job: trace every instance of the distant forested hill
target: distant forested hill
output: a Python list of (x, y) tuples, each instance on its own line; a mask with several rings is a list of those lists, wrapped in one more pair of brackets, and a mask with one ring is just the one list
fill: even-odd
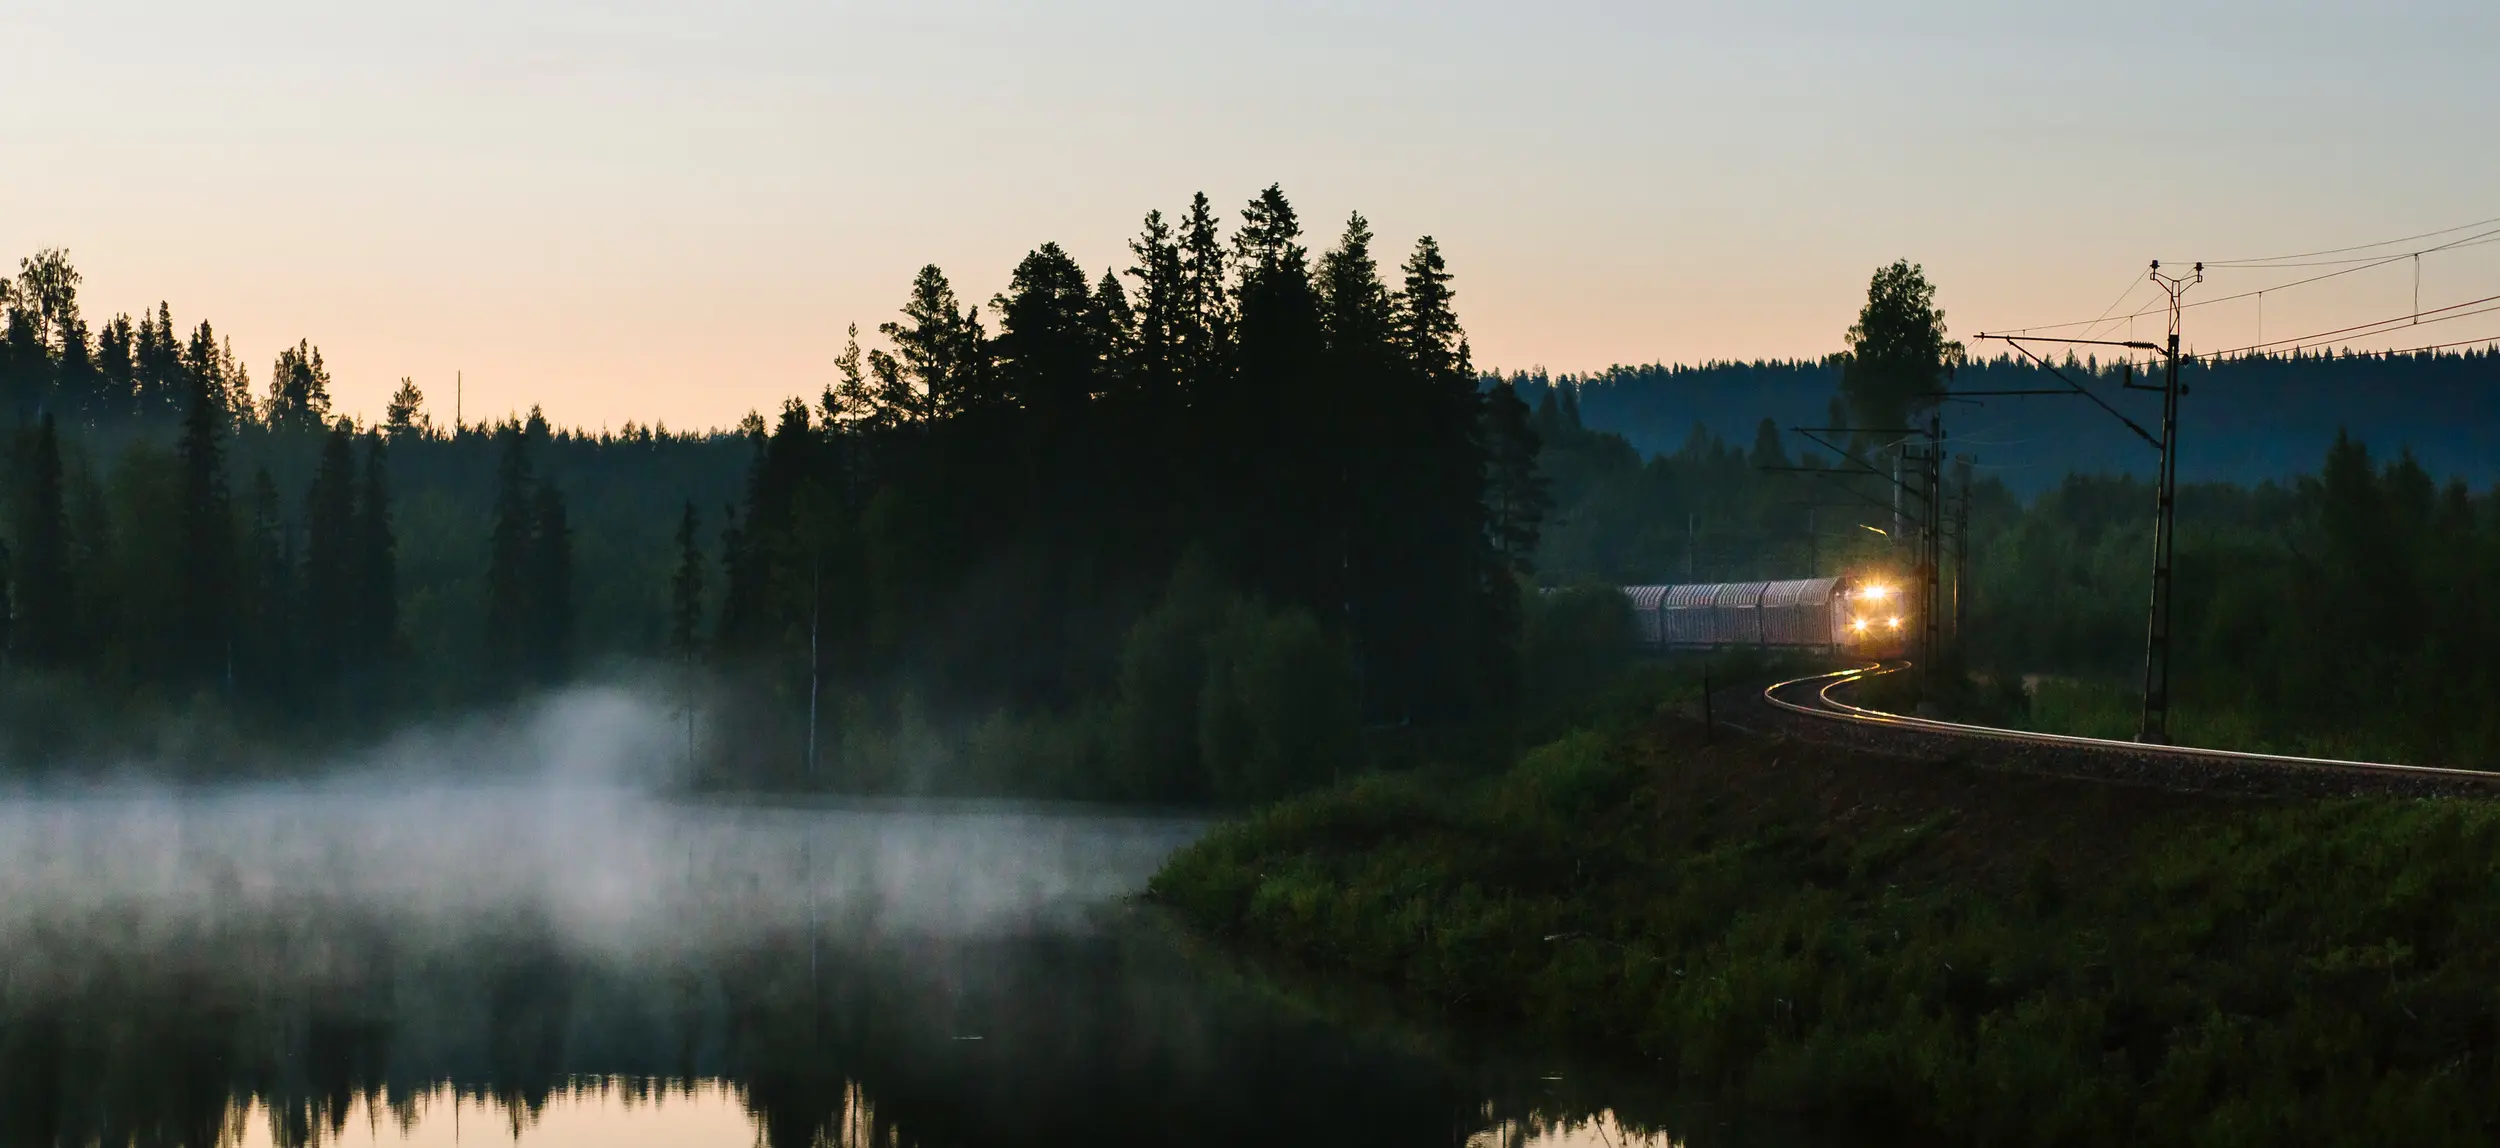
[[(2251, 483), (2312, 470), (2342, 429), (2391, 453), (2409, 448), (2427, 472), (2481, 486), (2500, 481), (2500, 352), (2488, 349), (2413, 355), (2310, 355), (2236, 360), (2189, 369), (2190, 393), (2182, 403), (2182, 480)], [(1581, 420), (1591, 429), (1620, 433), (1645, 455), (1668, 454), (1686, 445), (1697, 425), (1731, 443), (1750, 442), (1765, 416), (1784, 427), (1830, 425), (1840, 366), (1837, 359), (1617, 367), (1586, 376), (1512, 375), (1523, 398), (1533, 405), (1555, 383), (1576, 387)], [(2069, 473), (2150, 473), (2154, 452), (2124, 427), (2083, 400), (2053, 397), (1999, 397), (1944, 408), (1956, 452), (1977, 455), (1982, 474), (1994, 474), (2025, 496), (2056, 486)], [(1956, 375), (1956, 390), (2012, 390), (2057, 387), (2058, 380), (2029, 362), (1999, 358), (1966, 363)], [(2159, 417), (2155, 395), (2122, 390), (2117, 371), (2086, 360), (2069, 370), (2148, 427)], [(1808, 446), (1791, 436), (1791, 450)]]

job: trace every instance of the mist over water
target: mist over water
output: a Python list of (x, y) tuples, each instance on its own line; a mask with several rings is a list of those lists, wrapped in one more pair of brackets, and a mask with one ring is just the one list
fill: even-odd
[(773, 805), (691, 800), (674, 793), (670, 714), (621, 688), (562, 694), (506, 728), (478, 726), (405, 734), (313, 781), (185, 789), (126, 785), (16, 793), (0, 799), (0, 940), (47, 923), (116, 920), (116, 943), (150, 946), (255, 917), (346, 910), (441, 937), (523, 918), (542, 920), (572, 949), (617, 954), (750, 943), (756, 932), (817, 923), (844, 937), (970, 934), (1071, 924), (1084, 909), (1138, 890), (1166, 854), (1201, 831), (1200, 820), (971, 804)]
[(1356, 1033), (1180, 946), (1132, 899), (1167, 855), (1206, 830), (1201, 818), (1009, 803), (747, 801), (690, 797), (676, 782), (683, 732), (668, 707), (622, 687), (558, 694), (515, 719), (409, 731), (303, 781), (188, 787), (134, 784), (18, 789), (0, 796), (0, 1148), (107, 1143), (168, 1146), (647, 1142), (652, 1135), (719, 1144), (1290, 1143), (1514, 1143), (1539, 1128), (1624, 1130), (1571, 1120), (1603, 1109), (1553, 1103), (1545, 1068), (1485, 1084), (1421, 1054), (1407, 1036)]

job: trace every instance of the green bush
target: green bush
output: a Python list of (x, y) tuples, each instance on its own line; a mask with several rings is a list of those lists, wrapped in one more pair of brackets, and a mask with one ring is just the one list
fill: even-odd
[(1304, 610), (1271, 611), (1250, 603), (1236, 603), (1225, 626), (1211, 639), (1199, 709), (1199, 754), (1215, 797), (1233, 801), (1269, 799), (1333, 780), (1358, 763), (1361, 751), (1357, 688), (1348, 651)]
[(1532, 707), (1571, 702), (1602, 690), (1619, 677), (1635, 654), (1634, 622), (1628, 602), (1619, 589), (1609, 586), (1576, 586), (1541, 594), (1526, 594), (1521, 640), (1522, 696)]
[(1922, 800), (1831, 798), (1832, 770), (1776, 745), (1749, 757), (1642, 750), (1650, 734), (1578, 732), (1527, 753), (1511, 773), (1450, 793), (1404, 777), (1376, 777), (1275, 805), (1175, 855), (1149, 892), (1203, 927), (1383, 980), (1444, 1005), (1650, 1059), (1676, 1080), (1755, 1105), (1799, 1110), (1866, 1131), (1908, 1132), (1949, 1144), (2482, 1144), (2500, 1124), (2500, 997), (2500, 951), (2486, 936), (2500, 901), (2500, 808), (2472, 802), (2359, 799), (2280, 804), (2143, 800), (2075, 786), (2067, 800), (1983, 799), (1988, 786), (2036, 784), (1976, 772)]
[(1208, 673), (1208, 645), (1234, 609), (1234, 599), (1202, 561), (1185, 560), (1174, 574), (1162, 599), (1133, 625), (1122, 642), (1112, 719), (1114, 789), (1122, 796), (1174, 800), (1203, 796), (1205, 771), (1200, 758), (1200, 703)]

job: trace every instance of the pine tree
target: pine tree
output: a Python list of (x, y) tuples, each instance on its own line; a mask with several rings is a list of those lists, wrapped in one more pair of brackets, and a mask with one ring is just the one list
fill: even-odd
[(386, 408), (384, 423), (384, 430), (393, 445), (397, 445), (431, 431), (431, 420), (423, 414), (424, 395), (410, 377), (403, 377), (398, 388), (391, 397)]
[(1046, 243), (1029, 254), (1016, 266), (1007, 292), (993, 299), (1000, 332), (993, 346), (1002, 397), (1049, 422), (1064, 423), (1098, 392), (1102, 355), (1091, 314), (1094, 304), (1083, 270), (1056, 243)]
[(984, 340), (976, 307), (957, 312), (957, 297), (940, 268), (929, 264), (917, 273), (903, 313), (907, 321), (882, 323), (879, 329), (895, 346), (899, 364), (919, 389), (912, 399), (920, 417), (945, 417), (987, 400), (983, 368)]
[(55, 416), (47, 411), (34, 431), (28, 449), (23, 452), (25, 474), (20, 484), (21, 502), (15, 517), (20, 568), (17, 605), (22, 624), (17, 638), (23, 651), (22, 664), (47, 668), (67, 665), (77, 656), (78, 608), (70, 566), (70, 539), (65, 501), (64, 476)]
[(299, 341), (297, 348), (283, 349), (273, 368), (263, 418), (272, 430), (308, 432), (320, 430), (328, 424), (331, 399), (328, 392), (330, 377), (319, 350), (305, 341)]

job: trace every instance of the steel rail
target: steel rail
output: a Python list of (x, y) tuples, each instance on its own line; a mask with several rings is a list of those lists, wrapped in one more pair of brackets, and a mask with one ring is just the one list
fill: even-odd
[[(1889, 665), (1878, 663), (1779, 682), (1765, 688), (1762, 697), (1775, 707), (1806, 716), (1865, 727), (1902, 729), (1939, 735), (2187, 759), (2216, 760), (2307, 769), (2460, 779), (2500, 785), (2500, 773), (2469, 769), (2270, 754), (2007, 729), (1890, 713), (1849, 704), (1832, 696), (1833, 691), (1875, 676), (1907, 669), (1907, 661)], [(1814, 693), (1818, 705), (1801, 704), (1779, 697), (1780, 691), (1819, 681), (1826, 683)]]

